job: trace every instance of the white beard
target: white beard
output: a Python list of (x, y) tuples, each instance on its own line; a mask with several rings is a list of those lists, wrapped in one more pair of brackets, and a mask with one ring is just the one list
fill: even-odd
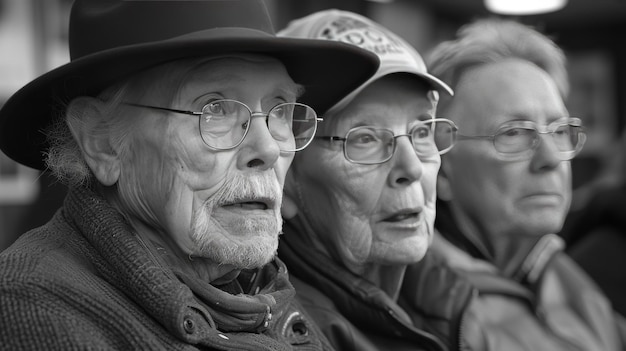
[[(274, 258), (278, 245), (278, 237), (282, 229), (282, 219), (280, 210), (282, 197), (282, 188), (273, 172), (266, 172), (259, 175), (247, 176), (235, 175), (230, 179), (210, 198), (203, 205), (194, 215), (191, 227), (191, 239), (194, 245), (191, 255), (206, 258), (218, 263), (232, 265), (241, 269), (255, 268), (265, 265)], [(242, 216), (237, 217), (229, 216), (229, 221), (225, 223), (214, 216), (214, 209), (224, 204), (236, 203), (242, 200), (253, 200), (268, 199), (273, 203), (273, 215), (263, 216), (254, 215), (249, 218)]]

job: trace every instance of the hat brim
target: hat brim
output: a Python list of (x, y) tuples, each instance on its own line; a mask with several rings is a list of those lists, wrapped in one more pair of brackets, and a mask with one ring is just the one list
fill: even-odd
[(427, 83), (432, 89), (450, 96), (454, 96), (454, 92), (447, 84), (431, 74), (419, 71), (404, 65), (382, 65), (377, 72), (364, 83), (343, 98), (328, 110), (328, 114), (334, 114), (346, 107), (353, 99), (367, 87), (375, 81), (385, 76), (396, 73), (404, 73), (413, 75)]
[(375, 73), (379, 63), (376, 55), (348, 44), (323, 40), (310, 40), (276, 37), (261, 31), (235, 28), (215, 28), (167, 40), (112, 49), (76, 59), (45, 74), (34, 80), (15, 93), (4, 105), (0, 111), (0, 148), (7, 156), (20, 163), (36, 169), (45, 169), (44, 154), (48, 147), (44, 130), (62, 110), (65, 103), (78, 96), (94, 96), (107, 87), (136, 72), (167, 62), (181, 59), (229, 53), (253, 53), (267, 55), (282, 61), (293, 80), (305, 87), (305, 92), (300, 101), (311, 106), (321, 114), (364, 82)]

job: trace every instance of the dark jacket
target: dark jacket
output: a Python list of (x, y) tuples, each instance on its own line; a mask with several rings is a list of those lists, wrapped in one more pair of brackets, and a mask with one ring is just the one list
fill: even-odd
[(0, 255), (0, 345), (3, 350), (62, 350), (95, 349), (120, 350), (305, 350), (328, 349), (329, 345), (315, 326), (311, 324), (293, 298), (294, 290), (288, 279), (285, 266), (278, 259), (259, 270), (242, 272), (237, 280), (219, 288), (175, 272), (160, 264), (144, 248), (120, 214), (92, 191), (73, 189), (67, 197), (63, 206), (47, 224), (26, 233)]
[(597, 190), (583, 208), (572, 211), (568, 214), (564, 227), (560, 234), (564, 237), (567, 243), (567, 252), (594, 280), (609, 298), (618, 312), (626, 316), (626, 254), (626, 183), (618, 186)]
[(294, 223), (297, 217), (285, 224), (279, 247), (279, 255), (289, 268), (291, 280), (297, 290), (297, 298), (320, 327), (335, 348), (343, 351), (350, 350), (359, 351), (382, 350), (444, 350), (443, 344), (433, 335), (422, 330), (413, 324), (411, 314), (417, 312), (403, 309), (383, 291), (373, 284), (338, 265), (316, 250), (298, 240)]

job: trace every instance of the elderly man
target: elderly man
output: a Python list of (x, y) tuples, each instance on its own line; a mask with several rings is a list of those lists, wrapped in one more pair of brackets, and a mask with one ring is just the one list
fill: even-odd
[(376, 52), (382, 62), (376, 75), (329, 110), (312, 145), (296, 156), (285, 185), (284, 214), (287, 220), (278, 255), (288, 264), (298, 298), (320, 326), (335, 348), (342, 350), (444, 350), (443, 346), (437, 337), (424, 331), (418, 321), (424, 318), (420, 311), (404, 304), (400, 292), (408, 266), (420, 261), (428, 249), (434, 230), (437, 173), (440, 165), (440, 156), (453, 146), (455, 127), (450, 121), (435, 117), (437, 90), (444, 94), (452, 94), (450, 88), (428, 72), (420, 55), (408, 44), (392, 32), (364, 17), (347, 11), (325, 10), (294, 21), (278, 34), (304, 38), (321, 38), (352, 43)]
[[(436, 260), (426, 259), (406, 273), (412, 280), (404, 290), (424, 312), (440, 323), (431, 323), (428, 329), (443, 337), (451, 348), (467, 350), (623, 350), (622, 344), (611, 306), (590, 280), (562, 251), (562, 241), (554, 234), (560, 230), (571, 201), (571, 174), (570, 161), (583, 147), (585, 136), (579, 119), (569, 115), (564, 102), (568, 89), (563, 53), (552, 41), (533, 29), (512, 21), (492, 19), (478, 21), (463, 28), (456, 40), (442, 43), (434, 49), (428, 62), (431, 70), (454, 88), (456, 93), (453, 99), (441, 98), (438, 111), (459, 125), (458, 145), (443, 157), (437, 185), (439, 201), (436, 226), (441, 235), (436, 235), (428, 256)], [(448, 287), (433, 293), (424, 293), (434, 281), (448, 280)]]
[(0, 346), (7, 349), (69, 350), (73, 349), (166, 350), (178, 349), (260, 350), (325, 349), (328, 344), (299, 308), (283, 262), (274, 259), (282, 221), (280, 213), (283, 180), (295, 152), (304, 149), (314, 136), (318, 118), (313, 108), (296, 101), (305, 90), (301, 100), (323, 111), (374, 73), (379, 63), (375, 55), (346, 44), (278, 38), (274, 35), (265, 6), (258, 0), (232, 1), (120, 1), (77, 0), (73, 6), (70, 22), (71, 62), (40, 77), (16, 93), (0, 111), (0, 148), (16, 161), (40, 169), (47, 167), (71, 187), (63, 208), (45, 225), (26, 233), (0, 256)]

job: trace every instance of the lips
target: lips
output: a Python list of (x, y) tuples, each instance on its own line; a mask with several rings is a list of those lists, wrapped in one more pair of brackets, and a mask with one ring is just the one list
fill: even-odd
[(225, 203), (221, 205), (221, 207), (228, 208), (248, 210), (266, 210), (274, 207), (276, 201), (269, 199), (239, 199), (232, 202)]
[(230, 204), (225, 205), (222, 207), (229, 207), (245, 209), (250, 210), (265, 210), (269, 207), (267, 203), (252, 201), (254, 202), (246, 202)]
[(556, 205), (557, 206), (561, 205), (564, 200), (563, 195), (556, 193), (552, 192), (550, 193), (546, 192), (544, 193), (535, 193), (524, 196), (521, 201), (524, 203), (527, 203), (535, 205), (543, 205), (541, 206), (547, 205), (552, 206)]
[(383, 219), (384, 222), (399, 222), (407, 220), (414, 220), (418, 219), (420, 212), (418, 211), (413, 211), (405, 210), (407, 211), (402, 211), (395, 213), (392, 215)]

